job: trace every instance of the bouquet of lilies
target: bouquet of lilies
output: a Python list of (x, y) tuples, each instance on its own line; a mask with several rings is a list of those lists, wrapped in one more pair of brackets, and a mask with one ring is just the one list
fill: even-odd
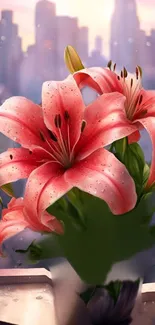
[[(66, 257), (81, 278), (88, 284), (99, 285), (105, 283), (108, 273), (113, 265), (117, 262), (125, 260), (139, 252), (149, 248), (155, 243), (155, 227), (150, 223), (155, 209), (152, 198), (155, 187), (155, 92), (143, 89), (141, 84), (142, 72), (141, 68), (137, 66), (135, 76), (130, 76), (124, 67), (119, 76), (116, 72), (116, 66), (110, 61), (107, 68), (84, 68), (79, 56), (72, 47), (68, 46), (65, 52), (65, 60), (70, 72), (69, 76), (64, 81), (51, 81), (43, 83), (42, 92), (42, 104), (38, 105), (23, 97), (13, 97), (6, 100), (0, 108), (0, 132), (20, 144), (21, 148), (11, 148), (0, 154), (0, 187), (26, 177), (27, 181), (23, 198), (12, 198), (7, 208), (3, 209), (0, 224), (1, 255), (3, 255), (2, 244), (4, 240), (25, 228), (29, 228), (45, 235), (39, 242), (33, 241), (26, 251), (32, 261), (46, 258), (59, 257)], [(144, 127), (149, 134), (152, 142), (152, 159), (150, 167), (146, 162), (143, 151), (138, 142), (140, 138), (140, 132)], [(93, 88), (99, 94), (93, 102), (86, 106), (82, 97), (81, 89), (86, 86)]]

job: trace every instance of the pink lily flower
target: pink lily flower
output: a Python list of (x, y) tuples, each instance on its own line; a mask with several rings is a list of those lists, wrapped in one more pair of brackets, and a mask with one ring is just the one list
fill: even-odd
[[(33, 230), (33, 231), (48, 232), (55, 232), (59, 234), (63, 234), (63, 227), (61, 223), (53, 216), (50, 215), (46, 212), (44, 212), (44, 219), (46, 219), (46, 224), (47, 222), (48, 226), (46, 226), (42, 224), (38, 221), (33, 222), (33, 218), (28, 216), (24, 208), (24, 202), (23, 198), (17, 198), (19, 199), (12, 198), (10, 202), (8, 203), (8, 207), (2, 210), (2, 218), (0, 221), (0, 246), (2, 245), (3, 241), (27, 228), (29, 228)], [(3, 253), (0, 247), (0, 255), (3, 256)]]
[[(115, 72), (116, 65), (114, 65), (114, 71), (111, 71), (111, 62), (109, 68), (100, 68), (98, 67), (94, 68), (84, 69), (74, 74), (74, 78), (80, 88), (87, 86), (91, 87), (95, 90), (101, 95), (104, 93), (118, 92), (124, 95), (126, 99), (124, 104), (124, 108), (122, 114), (124, 114), (124, 123), (126, 123), (126, 128), (127, 132), (124, 135), (124, 124), (122, 130), (118, 135), (118, 139), (122, 138), (127, 135), (129, 143), (136, 142), (140, 139), (140, 135), (139, 130), (145, 128), (149, 134), (152, 142), (152, 161), (149, 178), (147, 183), (147, 187), (149, 187), (154, 183), (155, 179), (155, 91), (147, 91), (143, 89), (141, 84), (142, 72), (141, 68), (139, 66), (136, 68), (136, 72), (135, 76), (129, 75), (126, 69), (124, 68), (119, 77)], [(133, 127), (133, 132), (128, 136), (128, 127)], [(123, 122), (123, 116), (122, 119)]]
[[(102, 148), (115, 140), (123, 125), (122, 121), (124, 101), (124, 96), (118, 93), (102, 95), (93, 103), (85, 107), (80, 91), (73, 78), (70, 75), (66, 80), (59, 82), (45, 82), (43, 86), (42, 95), (42, 107), (33, 103), (26, 98), (18, 97), (11, 98), (4, 102), (0, 110), (0, 131), (21, 144), (22, 148), (10, 149), (0, 155), (0, 186), (8, 181), (12, 182), (20, 178), (28, 178), (25, 192), (24, 201), (26, 211), (29, 216), (33, 216), (34, 224), (40, 217), (41, 223), (46, 224), (43, 212), (53, 203), (74, 187), (81, 189), (106, 201), (111, 210), (115, 214), (122, 214), (134, 208), (137, 198), (134, 181), (130, 176), (125, 166), (118, 161), (113, 154)], [(128, 127), (128, 134), (132, 133), (132, 128)], [(117, 121), (117, 116), (119, 116), (119, 124)]]

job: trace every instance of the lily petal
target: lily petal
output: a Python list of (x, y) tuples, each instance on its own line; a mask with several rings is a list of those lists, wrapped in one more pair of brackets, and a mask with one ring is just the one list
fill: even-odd
[(52, 204), (61, 197), (73, 187), (65, 181), (64, 176), (64, 170), (62, 170), (58, 164), (49, 162), (41, 166), (32, 172), (27, 182), (25, 191), (24, 202), (26, 213), (32, 218), (34, 223), (38, 221), (41, 217), (41, 221), (45, 226), (49, 225), (49, 221), (47, 221), (43, 212)]
[(147, 91), (144, 89), (142, 89), (140, 93), (140, 95), (141, 95), (143, 99), (142, 100), (142, 105), (144, 112), (145, 110), (147, 111), (145, 116), (155, 116), (155, 91), (151, 90), (147, 90)]
[[(3, 209), (2, 212), (2, 219), (0, 222), (0, 248), (2, 243), (2, 242), (12, 236), (13, 236), (18, 233), (25, 229), (28, 225), (27, 221), (24, 219), (23, 212), (23, 200), (21, 199), (12, 199), (8, 205), (8, 209)], [(3, 255), (1, 248), (0, 249), (0, 255)]]
[(138, 142), (140, 140), (141, 136), (139, 131), (135, 131), (135, 132), (129, 135), (128, 138), (128, 143), (130, 144), (136, 142)]
[(152, 117), (147, 117), (139, 120), (139, 123), (141, 123), (145, 129), (146, 129), (150, 136), (152, 144), (152, 158), (151, 163), (150, 172), (147, 184), (146, 183), (146, 188), (149, 188), (154, 182), (155, 184), (155, 117), (154, 117), (150, 116)]
[(137, 130), (137, 126), (132, 124), (126, 117), (124, 105), (125, 98), (122, 94), (116, 93), (112, 93), (108, 94), (104, 94), (98, 97), (93, 103), (86, 107), (84, 115), (84, 120), (86, 121), (86, 125), (84, 129), (80, 139), (75, 149), (77, 153), (77, 159), (83, 159), (94, 151), (105, 146), (110, 144), (117, 140), (129, 135)]
[(1, 246), (2, 242), (8, 238), (20, 232), (26, 228), (30, 228), (34, 231), (40, 232), (38, 231), (49, 232), (55, 232), (61, 234), (63, 233), (63, 227), (61, 223), (53, 216), (52, 216), (46, 212), (44, 214), (44, 219), (45, 219), (48, 226), (46, 227), (45, 225), (38, 221), (34, 223), (33, 220), (32, 216), (30, 217), (25, 213), (24, 204), (23, 198), (19, 198), (17, 199), (13, 198), (9, 203), (7, 208), (3, 209), (2, 212), (2, 219), (0, 222), (0, 255), (4, 255), (2, 253)]
[(40, 166), (42, 157), (45, 159), (45, 154), (43, 150), (38, 150), (35, 154), (33, 151), (33, 153), (27, 149), (23, 148), (16, 148), (14, 149), (9, 149), (1, 154), (0, 155), (0, 187), (5, 184), (7, 184), (9, 179), (9, 182), (13, 182), (23, 178), (27, 178), (30, 174), (36, 167)]
[(19, 143), (26, 148), (30, 148), (32, 144), (33, 145), (42, 146), (42, 140), (40, 136), (40, 131), (47, 132), (44, 123), (43, 119), (42, 110), (40, 106), (35, 104), (31, 101), (23, 97), (13, 97), (6, 100), (0, 108), (0, 131), (5, 135), (14, 141)]
[(109, 68), (91, 67), (93, 68), (87, 68), (73, 74), (73, 76), (76, 82), (80, 89), (86, 86), (88, 86), (92, 88), (98, 92), (100, 94), (118, 91), (122, 93), (122, 87), (117, 77), (116, 73), (108, 69)]
[[(134, 182), (124, 165), (118, 161), (114, 155), (108, 151), (104, 149), (99, 149), (84, 160), (78, 163), (73, 167), (66, 172), (65, 177), (66, 181), (76, 187), (82, 190), (100, 198), (104, 200), (108, 205), (113, 214), (121, 215), (127, 212), (134, 208), (137, 200), (137, 196)], [(130, 188), (130, 194), (128, 193)]]
[[(42, 107), (44, 115), (44, 118), (47, 128), (59, 135), (59, 130), (55, 124), (55, 117), (60, 114), (61, 120), (61, 126), (62, 138), (67, 139), (69, 135), (70, 143), (71, 150), (77, 142), (80, 136), (81, 130), (82, 120), (83, 114), (85, 107), (80, 91), (75, 82), (72, 76), (70, 76), (64, 80), (60, 82), (53, 81), (49, 82), (45, 82), (43, 85), (42, 94)], [(67, 124), (67, 128), (66, 125), (66, 119), (68, 119)]]

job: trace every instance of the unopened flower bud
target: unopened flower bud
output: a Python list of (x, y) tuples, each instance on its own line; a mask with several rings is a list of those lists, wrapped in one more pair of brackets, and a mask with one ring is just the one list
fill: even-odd
[(64, 55), (64, 59), (67, 67), (69, 71), (69, 72), (73, 74), (73, 73), (83, 69), (85, 68), (79, 56), (76, 51), (72, 46), (68, 45), (65, 49)]

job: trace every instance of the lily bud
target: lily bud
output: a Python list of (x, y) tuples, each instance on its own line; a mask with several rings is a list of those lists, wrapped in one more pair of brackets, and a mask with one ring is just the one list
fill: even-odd
[(13, 184), (10, 183), (6, 184), (2, 186), (1, 185), (1, 190), (7, 194), (7, 195), (11, 197), (15, 197), (15, 196), (12, 185)]
[(72, 74), (76, 72), (77, 71), (81, 70), (85, 68), (78, 54), (74, 48), (72, 46), (68, 45), (65, 49), (64, 54), (64, 59), (67, 67), (70, 73), (72, 73)]

